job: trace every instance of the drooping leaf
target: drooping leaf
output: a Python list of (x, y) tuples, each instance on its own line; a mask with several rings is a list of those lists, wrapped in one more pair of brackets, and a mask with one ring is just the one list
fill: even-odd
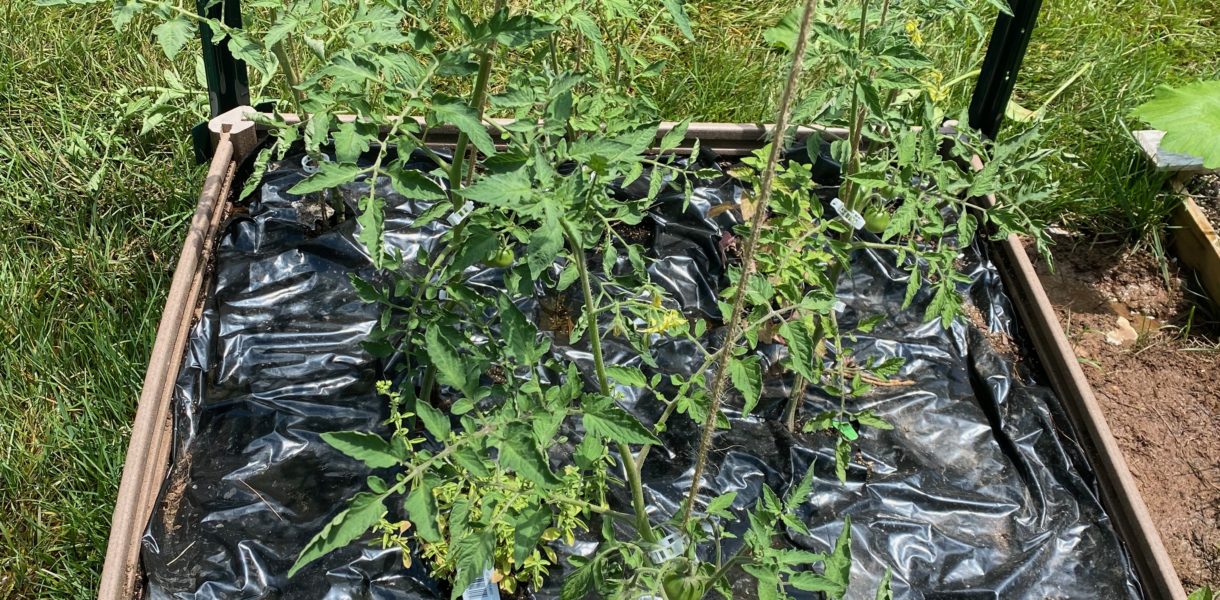
[(355, 180), (366, 170), (354, 164), (327, 162), (321, 162), (318, 171), (296, 184), (287, 191), (291, 194), (302, 195), (336, 187)]
[(348, 456), (361, 461), (371, 468), (383, 468), (395, 466), (401, 462), (389, 443), (381, 437), (373, 433), (357, 431), (324, 432), (321, 437), (326, 443)]
[(688, 40), (694, 40), (694, 36), (689, 19), (682, 4), (682, 0), (663, 0), (663, 3), (670, 16), (684, 37)]
[(801, 322), (788, 322), (781, 325), (780, 332), (788, 345), (790, 368), (795, 372), (805, 377), (807, 381), (817, 381), (813, 366), (816, 348), (814, 346), (813, 337), (805, 323)]
[(454, 449), (451, 455), (455, 463), (470, 472), (470, 474), (476, 477), (488, 477), (491, 473), (484, 463), (483, 457), (481, 452), (475, 448), (469, 445), (463, 445)]
[(762, 375), (758, 356), (751, 356), (743, 360), (734, 357), (730, 358), (728, 365), (728, 373), (732, 384), (743, 396), (744, 400), (743, 415), (747, 415), (757, 406), (762, 390)]
[(498, 297), (498, 306), (501, 318), (501, 330), (509, 356), (520, 362), (528, 362), (535, 359), (534, 349), (536, 345), (537, 335), (537, 330), (506, 294)]
[[(402, 168), (401, 164), (395, 163), (388, 170), (395, 191), (410, 199), (439, 201), (449, 199), (442, 187), (429, 177), (417, 170)], [(415, 226), (423, 226), (417, 222)]]
[(186, 43), (193, 39), (195, 32), (195, 26), (192, 21), (184, 17), (178, 17), (164, 22), (154, 28), (153, 32), (166, 55), (170, 60), (174, 60)]
[(836, 475), (841, 483), (846, 483), (847, 479), (847, 469), (850, 464), (851, 454), (851, 447), (849, 442), (843, 437), (838, 437), (836, 441), (835, 456), (835, 469)]
[(550, 469), (545, 456), (538, 448), (534, 437), (526, 426), (512, 426), (499, 438), (498, 451), (498, 459), (502, 466), (543, 487), (547, 487), (556, 483), (557, 479)]
[(1220, 168), (1220, 80), (1214, 81), (1202, 81), (1176, 88), (1159, 86), (1153, 99), (1138, 107), (1133, 114), (1158, 129), (1163, 130), (1167, 133), (1160, 144), (1167, 151), (1192, 155), (1203, 159), (1204, 167), (1208, 169)]
[(586, 412), (582, 417), (582, 421), (588, 434), (608, 439), (615, 442), (626, 444), (659, 444), (660, 440), (633, 416), (611, 402), (596, 408), (586, 405)]
[(563, 247), (563, 236), (557, 223), (549, 223), (531, 232), (527, 249), (527, 263), (532, 278), (536, 280), (551, 267)]
[(290, 578), (310, 563), (338, 548), (345, 547), (366, 533), (381, 520), (386, 511), (383, 500), (383, 496), (362, 491), (354, 496), (347, 507), (341, 511), (310, 540), (287, 573)]
[(437, 510), (432, 491), (432, 487), (426, 480), (424, 483), (415, 487), (407, 496), (404, 505), (408, 517), (412, 523), (415, 531), (424, 540), (431, 543), (439, 542), (442, 538), (437, 523)]
[(644, 388), (648, 386), (647, 379), (644, 374), (639, 368), (608, 365), (606, 368), (606, 373), (609, 378), (615, 382), (626, 386)]
[(455, 567), (456, 573), (453, 584), (453, 589), (451, 597), (455, 600), (462, 597), (464, 592), (468, 586), (483, 575), (485, 570), (493, 568), (493, 553), (495, 541), (495, 536), (492, 530), (488, 529), (476, 532), (472, 532), (457, 539), (452, 549), (452, 555), (456, 563)]
[(736, 499), (737, 492), (729, 492), (716, 497), (709, 501), (705, 511), (707, 515), (716, 516), (727, 517), (731, 516), (730, 508)]
[(415, 411), (417, 415), (423, 423), (426, 430), (436, 439), (440, 441), (446, 440), (449, 436), (451, 432), (451, 425), (448, 416), (441, 411), (433, 407), (424, 400), (420, 399), (416, 402)]
[(810, 463), (810, 466), (800, 482), (797, 486), (791, 489), (784, 499), (785, 511), (790, 513), (794, 512), (801, 505), (808, 501), (813, 490), (814, 472), (814, 465)]
[(561, 600), (582, 600), (592, 591), (596, 578), (598, 561), (596, 558), (582, 564), (564, 579), (561, 590)]
[(441, 95), (436, 95), (434, 99), (429, 121), (433, 124), (441, 123), (454, 125), (460, 132), (465, 134), (473, 145), (486, 156), (491, 156), (496, 153), (493, 141), (475, 110), (459, 99)]
[(845, 594), (850, 582), (852, 560), (851, 549), (851, 517), (845, 517), (843, 527), (833, 550), (824, 563), (824, 575), (841, 587), (839, 592), (830, 594), (835, 598), (842, 598)]
[(549, 508), (539, 505), (532, 508), (519, 516), (514, 523), (514, 539), (513, 562), (518, 566), (522, 565), (535, 548), (542, 534), (551, 523), (551, 512)]
[[(893, 594), (891, 585), (892, 575), (891, 569), (887, 568), (880, 583), (877, 591), (875, 595), (875, 600), (893, 600)], [(1192, 600), (1190, 597), (1188, 600)]]
[(427, 353), (436, 369), (438, 379), (441, 383), (460, 390), (466, 390), (468, 382), (468, 374), (465, 364), (451, 343), (438, 327), (432, 327), (427, 330), (425, 337), (427, 345)]

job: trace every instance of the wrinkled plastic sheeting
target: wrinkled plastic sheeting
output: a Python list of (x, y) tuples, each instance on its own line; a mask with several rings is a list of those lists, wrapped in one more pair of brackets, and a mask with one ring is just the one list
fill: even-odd
[[(735, 512), (742, 519), (728, 527), (739, 533), (764, 484), (782, 494), (814, 466), (815, 495), (800, 508), (811, 535), (788, 531), (782, 543), (815, 551), (828, 551), (847, 517), (851, 516), (853, 564), (849, 598), (871, 598), (885, 569), (893, 570), (894, 597), (912, 599), (1141, 598), (1141, 589), (1110, 520), (1099, 503), (1092, 475), (1058, 401), (1026, 361), (1016, 363), (992, 349), (987, 333), (960, 318), (947, 329), (921, 319), (929, 297), (921, 294), (909, 310), (901, 310), (906, 274), (895, 268), (893, 255), (863, 251), (854, 256), (852, 277), (840, 283), (844, 324), (882, 313), (887, 319), (853, 344), (858, 356), (903, 357), (902, 385), (886, 386), (852, 402), (851, 410), (871, 409), (895, 426), (891, 432), (867, 428), (856, 443), (846, 486), (834, 474), (833, 439), (828, 433), (790, 434), (779, 423), (791, 380), (769, 373), (759, 408), (743, 418), (738, 400), (726, 406), (734, 428), (718, 433), (702, 500), (736, 490)], [(284, 191), (303, 178), (299, 154), (273, 165), (253, 199), (225, 224), (216, 255), (215, 278), (174, 390), (175, 458), (142, 544), (150, 598), (350, 598), (413, 599), (449, 597), (417, 556), (406, 568), (401, 554), (371, 539), (331, 553), (289, 579), (285, 573), (306, 543), (363, 487), (370, 470), (332, 449), (319, 438), (322, 432), (359, 429), (384, 432), (385, 404), (374, 385), (392, 371), (360, 348), (380, 310), (358, 300), (348, 276), (376, 277), (343, 204), (293, 196)], [(649, 273), (689, 315), (720, 317), (714, 297), (724, 285), (724, 239), (740, 215), (711, 208), (738, 200), (743, 190), (733, 179), (700, 181), (688, 202), (671, 189), (653, 209)], [(657, 521), (674, 514), (690, 488), (698, 426), (677, 416), (644, 469), (646, 493)], [(962, 289), (992, 330), (1019, 338), (1012, 311), (984, 245), (964, 249), (961, 259), (973, 281)], [(436, 246), (444, 221), (413, 230), (411, 223), (428, 205), (402, 198), (382, 180), (376, 192), (387, 200), (386, 242), (409, 258)], [(661, 370), (687, 374), (701, 362), (688, 342), (661, 339), (652, 347)], [(645, 422), (654, 422), (662, 408), (649, 390), (625, 389), (622, 404)], [(836, 409), (837, 401), (812, 388), (804, 396), (801, 415)], [(617, 364), (643, 366), (628, 347), (607, 339), (608, 359)], [(581, 365), (591, 383), (588, 351), (556, 342), (554, 352)], [(833, 163), (823, 156), (813, 162), (820, 182), (838, 183)], [(558, 551), (564, 555), (593, 553), (597, 540), (586, 538)], [(365, 183), (353, 183), (341, 190), (348, 206), (369, 190)], [(760, 347), (764, 367), (784, 357), (783, 346)], [(482, 285), (498, 286), (501, 272), (491, 269), (471, 275)], [(556, 598), (561, 569), (535, 597)], [(754, 597), (743, 577), (734, 587), (736, 597)], [(627, 495), (620, 489), (612, 500), (627, 507)], [(715, 167), (714, 157), (702, 156), (703, 167)], [(526, 314), (537, 311), (537, 302), (525, 302)], [(642, 192), (637, 181), (624, 195)]]

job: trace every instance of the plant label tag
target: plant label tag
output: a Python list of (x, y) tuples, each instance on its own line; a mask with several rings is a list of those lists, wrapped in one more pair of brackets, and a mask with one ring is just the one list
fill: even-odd
[(460, 208), (452, 212), (447, 218), (447, 220), (451, 225), (456, 226), (462, 221), (474, 210), (474, 204), (470, 201), (466, 201)]
[(472, 582), (462, 593), (462, 600), (500, 600), (500, 596), (497, 584), (493, 580), (493, 570), (489, 568), (484, 570), (483, 574)]
[(865, 220), (861, 214), (854, 210), (848, 210), (842, 200), (836, 197), (831, 201), (831, 205), (840, 216), (854, 229), (858, 230), (864, 228), (865, 224)]
[(649, 557), (654, 565), (660, 565), (666, 562), (682, 555), (686, 549), (686, 543), (684, 538), (679, 532), (673, 532), (658, 541), (656, 547), (649, 551)]
[(836, 300), (832, 306), (832, 310), (837, 313), (842, 313), (846, 310), (846, 305), (842, 301)]

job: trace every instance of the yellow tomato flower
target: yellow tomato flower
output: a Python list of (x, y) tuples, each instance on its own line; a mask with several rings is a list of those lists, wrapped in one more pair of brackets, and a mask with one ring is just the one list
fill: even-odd
[(686, 320), (682, 313), (676, 310), (669, 310), (656, 314), (650, 315), (648, 319), (648, 326), (640, 330), (643, 333), (663, 333), (675, 327), (686, 324)]
[(906, 20), (905, 27), (906, 31), (912, 43), (917, 47), (922, 47), (924, 41), (918, 21), (912, 19)]

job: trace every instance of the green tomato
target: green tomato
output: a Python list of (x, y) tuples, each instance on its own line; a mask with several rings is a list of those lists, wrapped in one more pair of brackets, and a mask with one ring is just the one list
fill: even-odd
[(865, 229), (870, 232), (876, 234), (881, 234), (887, 229), (890, 222), (890, 216), (888, 212), (879, 207), (872, 207), (867, 209), (864, 216), (865, 220)]
[(487, 266), (498, 268), (506, 268), (511, 266), (516, 258), (510, 246), (504, 245), (489, 257), (482, 262)]
[(697, 575), (678, 573), (670, 573), (663, 581), (663, 587), (667, 600), (701, 600), (705, 593), (705, 582), (703, 578)]

